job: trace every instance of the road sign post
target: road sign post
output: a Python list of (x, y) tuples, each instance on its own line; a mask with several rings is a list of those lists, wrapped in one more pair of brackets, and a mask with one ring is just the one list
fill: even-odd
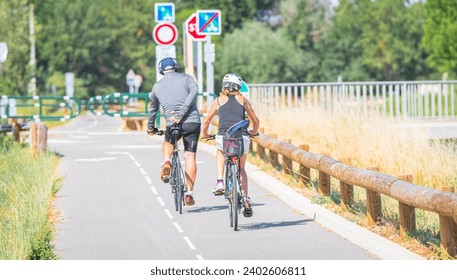
[(0, 42), (0, 63), (2, 63), (6, 61), (8, 52), (8, 48), (6, 43), (4, 42)]
[(156, 81), (158, 81), (164, 76), (160, 74), (157, 68), (158, 66), (158, 64), (163, 58), (167, 57), (171, 57), (176, 59), (176, 47), (173, 45), (169, 46), (156, 46), (155, 50), (156, 56)]
[(126, 83), (129, 87), (129, 93), (133, 93), (133, 89), (135, 77), (135, 72), (131, 69), (130, 69), (127, 74), (126, 77)]
[(206, 35), (205, 54), (206, 69), (207, 91), (208, 96), (207, 103), (207, 110), (209, 111), (211, 104), (213, 100), (213, 94), (215, 93), (214, 86), (214, 70), (213, 63), (215, 59), (214, 51), (214, 47), (211, 41), (211, 35), (221, 35), (221, 10), (197, 10), (196, 15), (196, 33), (199, 35)]

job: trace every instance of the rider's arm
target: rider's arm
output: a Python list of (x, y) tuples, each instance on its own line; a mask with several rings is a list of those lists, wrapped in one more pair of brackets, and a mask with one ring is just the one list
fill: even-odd
[(215, 99), (212, 103), (212, 104), (203, 122), (202, 134), (202, 138), (207, 138), (209, 137), (208, 130), (211, 123), (212, 118), (214, 117), (217, 112), (217, 99)]
[(152, 129), (153, 128), (155, 127), (155, 123), (157, 112), (158, 112), (160, 103), (159, 102), (154, 92), (154, 87), (150, 94), (149, 99), (150, 97), (150, 109), (148, 115), (148, 123), (147, 127)]
[(251, 132), (249, 133), (252, 135), (254, 135), (258, 133), (259, 125), (260, 124), (259, 120), (252, 107), (249, 101), (246, 99), (245, 107), (249, 118), (251, 121), (253, 125), (253, 128)]
[(186, 80), (188, 93), (189, 93), (186, 100), (182, 105), (179, 110), (179, 112), (177, 115), (177, 119), (182, 119), (187, 113), (189, 109), (194, 102), (198, 94), (198, 87), (194, 79), (190, 75), (186, 75)]

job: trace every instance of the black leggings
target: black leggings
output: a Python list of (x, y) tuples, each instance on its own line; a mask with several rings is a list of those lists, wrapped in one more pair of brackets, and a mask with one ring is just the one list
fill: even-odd
[[(196, 152), (201, 128), (201, 124), (199, 123), (184, 123), (181, 125), (182, 131), (181, 135), (178, 139), (178, 140), (182, 138), (183, 138), (184, 147), (184, 151), (192, 152)], [(174, 139), (171, 137), (170, 130), (173, 126), (167, 126), (166, 128), (165, 141), (170, 143), (174, 145)]]

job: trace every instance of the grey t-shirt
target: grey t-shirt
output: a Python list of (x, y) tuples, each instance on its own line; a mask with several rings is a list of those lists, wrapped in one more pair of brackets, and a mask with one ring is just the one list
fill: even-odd
[(165, 75), (159, 82), (155, 83), (150, 94), (150, 109), (148, 117), (148, 127), (155, 127), (155, 119), (160, 106), (162, 107), (164, 115), (167, 121), (167, 126), (173, 124), (169, 119), (174, 115), (181, 119), (181, 123), (200, 123), (200, 115), (195, 103), (198, 92), (198, 88), (196, 82), (190, 75), (176, 72), (165, 73)]

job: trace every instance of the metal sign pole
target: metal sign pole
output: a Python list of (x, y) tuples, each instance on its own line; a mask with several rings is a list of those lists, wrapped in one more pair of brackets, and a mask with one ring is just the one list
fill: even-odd
[(208, 93), (207, 100), (207, 112), (208, 112), (211, 106), (213, 100), (214, 88), (214, 70), (212, 58), (212, 51), (211, 36), (207, 36), (207, 40), (205, 46), (205, 53), (206, 69), (207, 95)]

